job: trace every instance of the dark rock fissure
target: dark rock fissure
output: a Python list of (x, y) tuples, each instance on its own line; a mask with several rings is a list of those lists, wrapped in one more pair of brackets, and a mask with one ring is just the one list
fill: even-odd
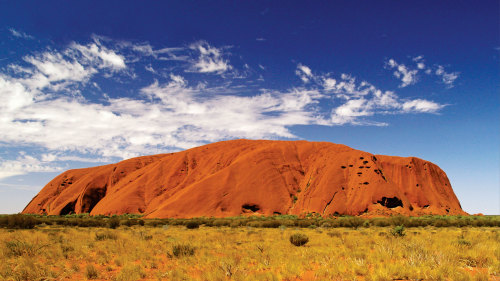
[(76, 200), (71, 202), (70, 202), (60, 211), (60, 215), (69, 215), (67, 214), (75, 213), (75, 208)]
[(388, 208), (392, 208), (399, 207), (397, 206), (403, 207), (402, 201), (399, 198), (395, 197), (390, 198), (384, 197), (382, 197), (382, 199), (376, 202)]
[(258, 205), (254, 204), (246, 204), (242, 205), (242, 210), (243, 212), (247, 211), (248, 213), (248, 211), (255, 212), (260, 210), (260, 207)]
[[(335, 192), (330, 200), (326, 205), (322, 213), (323, 214), (324, 214), (326, 210), (333, 200), (335, 196), (337, 193), (338, 192)], [(343, 187), (342, 188), (343, 190)]]
[(107, 184), (105, 184), (104, 187), (96, 187), (88, 188), (87, 191), (82, 198), (81, 211), (83, 213), (90, 213), (92, 210), (97, 204), (106, 194), (107, 188)]

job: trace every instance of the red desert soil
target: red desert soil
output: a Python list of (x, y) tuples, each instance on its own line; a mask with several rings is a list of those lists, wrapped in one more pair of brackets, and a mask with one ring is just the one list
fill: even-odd
[(446, 175), (439, 167), (427, 161), (413, 157), (397, 157), (371, 154), (342, 145), (324, 142), (251, 140), (233, 140), (210, 144), (175, 153), (139, 157), (104, 166), (71, 170), (62, 173), (46, 185), (24, 209), (23, 213), (58, 215), (73, 213), (105, 214), (142, 213), (148, 218), (213, 216), (217, 217), (236, 216), (242, 214), (260, 214), (264, 215), (317, 213), (324, 216), (338, 214), (373, 216), (399, 214), (416, 216), (427, 214), (465, 215)]

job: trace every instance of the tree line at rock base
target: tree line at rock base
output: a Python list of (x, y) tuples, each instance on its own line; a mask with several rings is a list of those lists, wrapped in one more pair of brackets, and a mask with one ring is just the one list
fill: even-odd
[(292, 227), (299, 228), (315, 228), (319, 227), (326, 228), (347, 227), (351, 228), (370, 227), (402, 226), (407, 227), (500, 227), (500, 216), (432, 216), (410, 217), (398, 216), (374, 218), (366, 218), (351, 216), (344, 216), (324, 218), (310, 213), (303, 218), (293, 215), (259, 216), (241, 217), (211, 218), (203, 217), (187, 219), (146, 219), (136, 214), (128, 214), (116, 216), (105, 216), (101, 215), (93, 216), (86, 214), (76, 214), (61, 216), (54, 216), (15, 214), (13, 215), (0, 215), (0, 228), (19, 229), (31, 229), (37, 227), (49, 225), (77, 227), (107, 227), (112, 228), (137, 226), (154, 227), (184, 226), (190, 229), (195, 229), (201, 226), (210, 227), (244, 227), (267, 228)]

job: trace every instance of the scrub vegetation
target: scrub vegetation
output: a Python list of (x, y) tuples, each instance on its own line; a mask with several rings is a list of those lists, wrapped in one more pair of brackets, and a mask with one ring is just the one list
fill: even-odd
[(0, 280), (500, 280), (500, 236), (499, 217), (492, 216), (478, 217), (426, 217), (414, 218), (400, 217), (364, 219), (356, 217), (322, 218), (311, 215), (306, 218), (298, 218), (294, 216), (216, 218), (176, 219), (142, 219), (138, 216), (92, 217), (85, 215), (72, 215), (61, 217), (14, 215), (0, 217)]

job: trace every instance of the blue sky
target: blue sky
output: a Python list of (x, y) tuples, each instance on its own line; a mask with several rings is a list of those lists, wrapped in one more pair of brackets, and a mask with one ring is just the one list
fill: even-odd
[(500, 214), (500, 186), (499, 61), (500, 50), (499, 1), (250, 1), (240, 2), (218, 1), (178, 1), (171, 3), (124, 1), (46, 1), (42, 2), (2, 1), (0, 7), (0, 213), (18, 213), (46, 183), (63, 170), (106, 164), (135, 156), (182, 150), (206, 143), (235, 138), (329, 141), (377, 154), (420, 157), (437, 164), (446, 172), (465, 211), (472, 213)]

